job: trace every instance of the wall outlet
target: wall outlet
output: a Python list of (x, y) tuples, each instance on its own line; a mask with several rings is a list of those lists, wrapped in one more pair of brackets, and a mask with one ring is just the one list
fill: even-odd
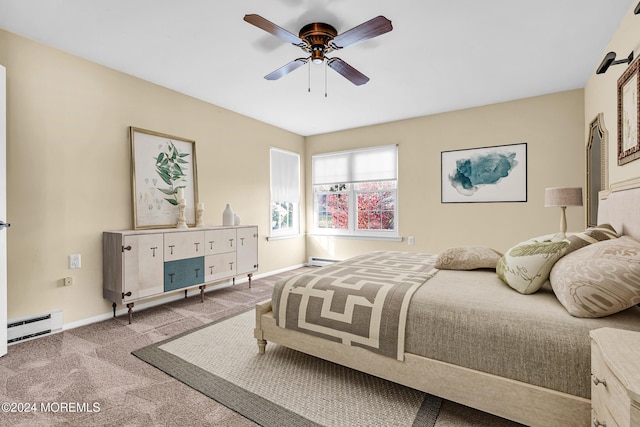
[(69, 269), (80, 269), (81, 267), (81, 255), (79, 254), (74, 254), (69, 256)]
[(413, 246), (415, 242), (414, 237), (415, 236), (408, 236), (408, 245)]
[(64, 280), (64, 286), (71, 286), (73, 283), (73, 278), (71, 277), (65, 277)]

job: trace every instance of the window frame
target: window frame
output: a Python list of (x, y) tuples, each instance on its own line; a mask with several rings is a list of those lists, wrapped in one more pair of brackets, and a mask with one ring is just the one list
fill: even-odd
[[(399, 200), (397, 163), (398, 155), (398, 145), (393, 145), (382, 146), (328, 153), (324, 153), (312, 156), (312, 210), (312, 235), (343, 237), (383, 239), (399, 240)], [(381, 150), (394, 148), (395, 170), (395, 177), (391, 179), (367, 180), (357, 180), (349, 182), (322, 183), (316, 184), (315, 162), (313, 157), (320, 156), (327, 156), (344, 154), (346, 156), (356, 156), (360, 153), (367, 151)], [(393, 229), (389, 230), (383, 229), (358, 229), (358, 194), (366, 192), (393, 192)], [(348, 195), (348, 225), (347, 229), (319, 227), (320, 214), (319, 210), (320, 204), (320, 197), (324, 195), (335, 194), (339, 192)], [(366, 190), (358, 189), (358, 184), (372, 182), (391, 182), (395, 183), (394, 187), (376, 190)], [(337, 185), (347, 184), (347, 190), (334, 192), (326, 190), (320, 190), (322, 186)], [(351, 176), (353, 171), (349, 170), (339, 175)]]
[[(301, 232), (301, 202), (300, 204), (301, 194), (300, 186), (301, 178), (300, 174), (301, 168), (301, 157), (299, 153), (294, 152), (275, 147), (270, 147), (270, 183), (269, 234), (270, 238), (283, 238), (299, 236)], [(280, 153), (286, 156), (294, 156), (296, 159), (296, 174), (295, 183), (291, 185), (290, 192), (295, 187), (295, 192), (297, 192), (297, 201), (295, 196), (290, 196), (295, 200), (274, 200), (274, 184), (279, 184), (276, 182), (284, 178), (274, 176), (274, 153)], [(292, 222), (292, 227), (279, 228), (274, 229), (274, 213), (276, 205), (287, 204), (291, 204)]]

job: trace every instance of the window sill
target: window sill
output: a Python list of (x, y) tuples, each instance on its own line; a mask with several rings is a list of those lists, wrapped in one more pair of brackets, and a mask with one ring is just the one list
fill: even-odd
[(285, 235), (267, 236), (267, 241), (273, 241), (290, 239), (304, 237), (304, 234), (300, 233), (295, 234)]
[(324, 234), (314, 234), (312, 233), (308, 235), (311, 237), (315, 237), (336, 238), (341, 239), (364, 240), (375, 240), (379, 241), (402, 242), (405, 238), (398, 236), (389, 237), (381, 236), (373, 236), (351, 235)]

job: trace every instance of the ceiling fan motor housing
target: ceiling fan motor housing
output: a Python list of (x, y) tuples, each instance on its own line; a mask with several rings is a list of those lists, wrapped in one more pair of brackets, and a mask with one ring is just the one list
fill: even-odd
[(328, 43), (338, 34), (336, 29), (331, 25), (324, 23), (312, 23), (304, 26), (299, 33), (299, 37), (307, 42), (309, 46), (308, 50), (311, 55), (312, 62), (317, 63), (323, 62), (325, 52), (328, 48)]

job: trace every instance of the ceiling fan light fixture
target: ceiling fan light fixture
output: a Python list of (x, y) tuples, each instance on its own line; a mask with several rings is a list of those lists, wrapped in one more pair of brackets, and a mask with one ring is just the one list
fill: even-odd
[(311, 59), (314, 64), (321, 64), (324, 60), (324, 47), (321, 45), (314, 45), (313, 47), (312, 45), (311, 55)]

